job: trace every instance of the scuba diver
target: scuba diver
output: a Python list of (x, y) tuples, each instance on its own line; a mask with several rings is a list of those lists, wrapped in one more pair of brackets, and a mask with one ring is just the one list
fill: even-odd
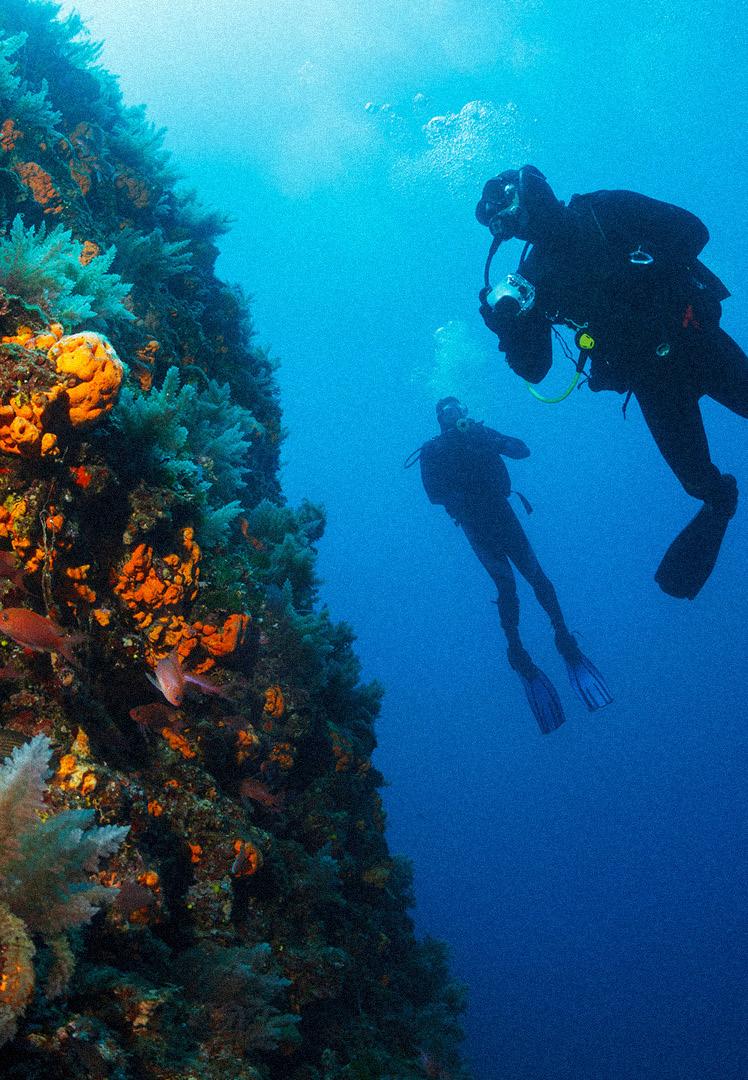
[[(721, 473), (712, 462), (698, 401), (705, 394), (739, 415), (748, 417), (748, 357), (720, 326), (721, 302), (730, 295), (725, 286), (698, 258), (710, 235), (701, 221), (687, 210), (629, 191), (598, 191), (572, 197), (567, 205), (557, 199), (543, 174), (531, 164), (517, 170), (507, 170), (488, 180), (476, 208), (476, 218), (493, 236), (479, 299), (483, 322), (497, 336), (508, 363), (540, 400), (557, 401), (567, 396), (589, 364), (588, 385), (592, 391), (611, 390), (625, 394), (635, 396), (662, 456), (687, 493), (704, 505), (671, 544), (654, 577), (664, 592), (676, 597), (694, 599), (712, 572), (729, 522), (736, 512), (738, 495), (735, 477)], [(575, 360), (555, 325), (572, 328), (579, 353), (572, 385), (558, 398), (545, 398), (531, 386), (544, 379), (552, 363), (552, 330), (571, 359)], [(512, 237), (526, 242), (517, 271), (493, 289), (489, 278), (491, 261), (499, 245)]]
[[(419, 460), (423, 485), (430, 502), (443, 505), (456, 524), (461, 526), (473, 550), (497, 587), (499, 619), (508, 643), (507, 661), (520, 677), (531, 708), (543, 733), (557, 729), (566, 719), (555, 687), (528, 655), (519, 637), (519, 602), (511, 563), (528, 582), (550, 619), (555, 635), (555, 644), (565, 662), (571, 685), (591, 712), (613, 701), (602, 676), (582, 652), (566, 624), (553, 586), (542, 569), (522, 527), (510, 505), (511, 483), (503, 457), (518, 459), (529, 457), (530, 451), (521, 440), (504, 435), (468, 417), (468, 409), (452, 396), (441, 399), (435, 409), (441, 431), (407, 459), (406, 468)], [(532, 509), (523, 496), (519, 495), (529, 514)]]

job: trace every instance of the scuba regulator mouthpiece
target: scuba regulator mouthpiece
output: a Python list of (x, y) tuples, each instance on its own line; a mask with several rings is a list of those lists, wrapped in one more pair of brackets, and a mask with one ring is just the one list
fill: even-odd
[(436, 416), (441, 428), (452, 424), (461, 430), (460, 425), (466, 421), (468, 416), (468, 408), (464, 405), (455, 397), (450, 396), (440, 400), (436, 406)]

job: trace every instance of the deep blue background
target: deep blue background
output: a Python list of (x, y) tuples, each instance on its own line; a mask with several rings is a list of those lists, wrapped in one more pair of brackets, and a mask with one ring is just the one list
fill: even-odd
[[(319, 551), (324, 601), (357, 629), (365, 672), (387, 686), (377, 763), (388, 778), (389, 843), (416, 864), (417, 927), (450, 942), (455, 973), (471, 987), (467, 1051), (480, 1080), (740, 1080), (748, 1075), (746, 948), (746, 509), (741, 505), (713, 578), (693, 604), (660, 595), (651, 577), (668, 542), (695, 510), (655, 451), (634, 402), (624, 423), (618, 396), (581, 391), (559, 407), (536, 404), (496, 355), (475, 309), (487, 239), (472, 217), (485, 176), (529, 159), (546, 171), (560, 197), (602, 187), (627, 187), (686, 206), (704, 218), (713, 235), (704, 258), (732, 289), (723, 324), (746, 346), (746, 4), (534, 2), (490, 5), (451, 0), (426, 5), (313, 3), (129, 3), (126, 16), (109, 0), (80, 0), (131, 103), (147, 101), (179, 164), (207, 202), (233, 212), (237, 224), (224, 242), (220, 271), (252, 291), (258, 336), (278, 353), (286, 427), (284, 483), (292, 503), (306, 496), (326, 503), (330, 524)], [(523, 631), (529, 649), (560, 688), (570, 720), (556, 735), (541, 738), (505, 659), (489, 582), (458, 530), (422, 496), (417, 471), (402, 471), (404, 456), (434, 432), (433, 407), (445, 375), (434, 368), (434, 331), (452, 319), (461, 324), (473, 361), (453, 349), (454, 384), (477, 416), (529, 443), (533, 456), (512, 466), (513, 479), (536, 506), (526, 529), (585, 648), (607, 675), (617, 701), (602, 714), (588, 716), (571, 695), (544, 616), (522, 587)], [(748, 488), (744, 422), (707, 401), (704, 408), (716, 462)], [(447, 124), (448, 137), (430, 145), (420, 125), (436, 114), (455, 114), (474, 99), (487, 103), (489, 120)], [(496, 260), (496, 274), (513, 266), (519, 252), (507, 246)], [(559, 359), (556, 386), (569, 374)]]

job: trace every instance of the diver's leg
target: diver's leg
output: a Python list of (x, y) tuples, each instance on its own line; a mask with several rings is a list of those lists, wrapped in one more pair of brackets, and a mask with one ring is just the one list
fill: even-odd
[(543, 570), (515, 513), (507, 502), (502, 524), (507, 555), (518, 571), (528, 582), (533, 590), (538, 601), (549, 616), (553, 628), (557, 631), (566, 631), (566, 625), (554, 586)]
[(556, 689), (547, 677), (534, 663), (522, 644), (519, 635), (519, 603), (513, 571), (505, 554), (498, 534), (482, 535), (463, 523), (463, 529), (473, 549), (497, 587), (497, 604), (500, 621), (508, 642), (507, 658), (510, 665), (520, 677), (528, 702), (542, 733), (547, 734), (561, 726), (566, 719)]
[(613, 698), (600, 672), (582, 652), (567, 626), (553, 585), (542, 569), (533, 549), (513, 510), (507, 505), (509, 512), (505, 520), (507, 554), (517, 569), (530, 584), (539, 602), (548, 615), (555, 632), (555, 645), (564, 660), (570, 682), (574, 690), (590, 711), (601, 708), (612, 702)]
[(635, 393), (645, 421), (663, 457), (687, 493), (706, 502), (720, 490), (722, 478), (719, 470), (712, 462), (698, 399), (698, 393), (692, 388), (679, 385), (672, 379), (637, 387)]
[(703, 365), (702, 388), (705, 394), (738, 415), (748, 418), (748, 358), (742, 348), (720, 327), (712, 340), (712, 346), (703, 351)]
[(519, 671), (518, 664), (526, 666), (532, 662), (522, 645), (519, 634), (519, 621), (520, 611), (515, 579), (510, 563), (495, 536), (486, 535), (463, 524), (463, 529), (476, 555), (492, 579), (497, 589), (497, 605), (500, 623), (507, 639), (509, 649), (508, 658), (512, 667)]
[(687, 492), (694, 497), (704, 501), (704, 506), (678, 535), (668, 549), (655, 575), (655, 580), (666, 593), (675, 597), (693, 599), (705, 584), (715, 565), (728, 524), (736, 509), (738, 494), (735, 478), (727, 474), (721, 474), (711, 459), (698, 400), (701, 391), (672, 379), (664, 379), (656, 384), (637, 387), (635, 392), (647, 424), (661, 453)]
[(519, 642), (519, 600), (511, 565), (494, 537), (484, 535), (463, 524), (463, 529), (475, 553), (496, 586), (497, 590), (497, 604), (501, 626), (509, 642)]
[(497, 588), (497, 597), (496, 602), (500, 623), (506, 637), (508, 646), (507, 657), (511, 667), (521, 673), (526, 673), (535, 667), (519, 636), (519, 601), (514, 576), (508, 560), (504, 556), (502, 574), (493, 577)]

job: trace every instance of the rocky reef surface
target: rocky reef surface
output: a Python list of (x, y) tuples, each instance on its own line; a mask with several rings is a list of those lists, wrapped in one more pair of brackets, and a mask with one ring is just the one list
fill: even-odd
[(115, 79), (97, 65), (97, 51), (76, 18), (61, 19), (55, 3), (5, 0), (0, 9), (0, 821), (0, 1073), (9, 1080), (105, 1078), (120, 1080), (374, 1080), (466, 1076), (458, 1057), (462, 990), (450, 982), (441, 945), (413, 937), (409, 865), (388, 853), (378, 771), (370, 765), (381, 688), (361, 683), (350, 627), (333, 623), (318, 602), (314, 551), (325, 526), (321, 507), (287, 507), (278, 480), (281, 415), (272, 359), (256, 343), (247, 300), (213, 273), (224, 221), (180, 187), (161, 138), (141, 109), (125, 108)]

